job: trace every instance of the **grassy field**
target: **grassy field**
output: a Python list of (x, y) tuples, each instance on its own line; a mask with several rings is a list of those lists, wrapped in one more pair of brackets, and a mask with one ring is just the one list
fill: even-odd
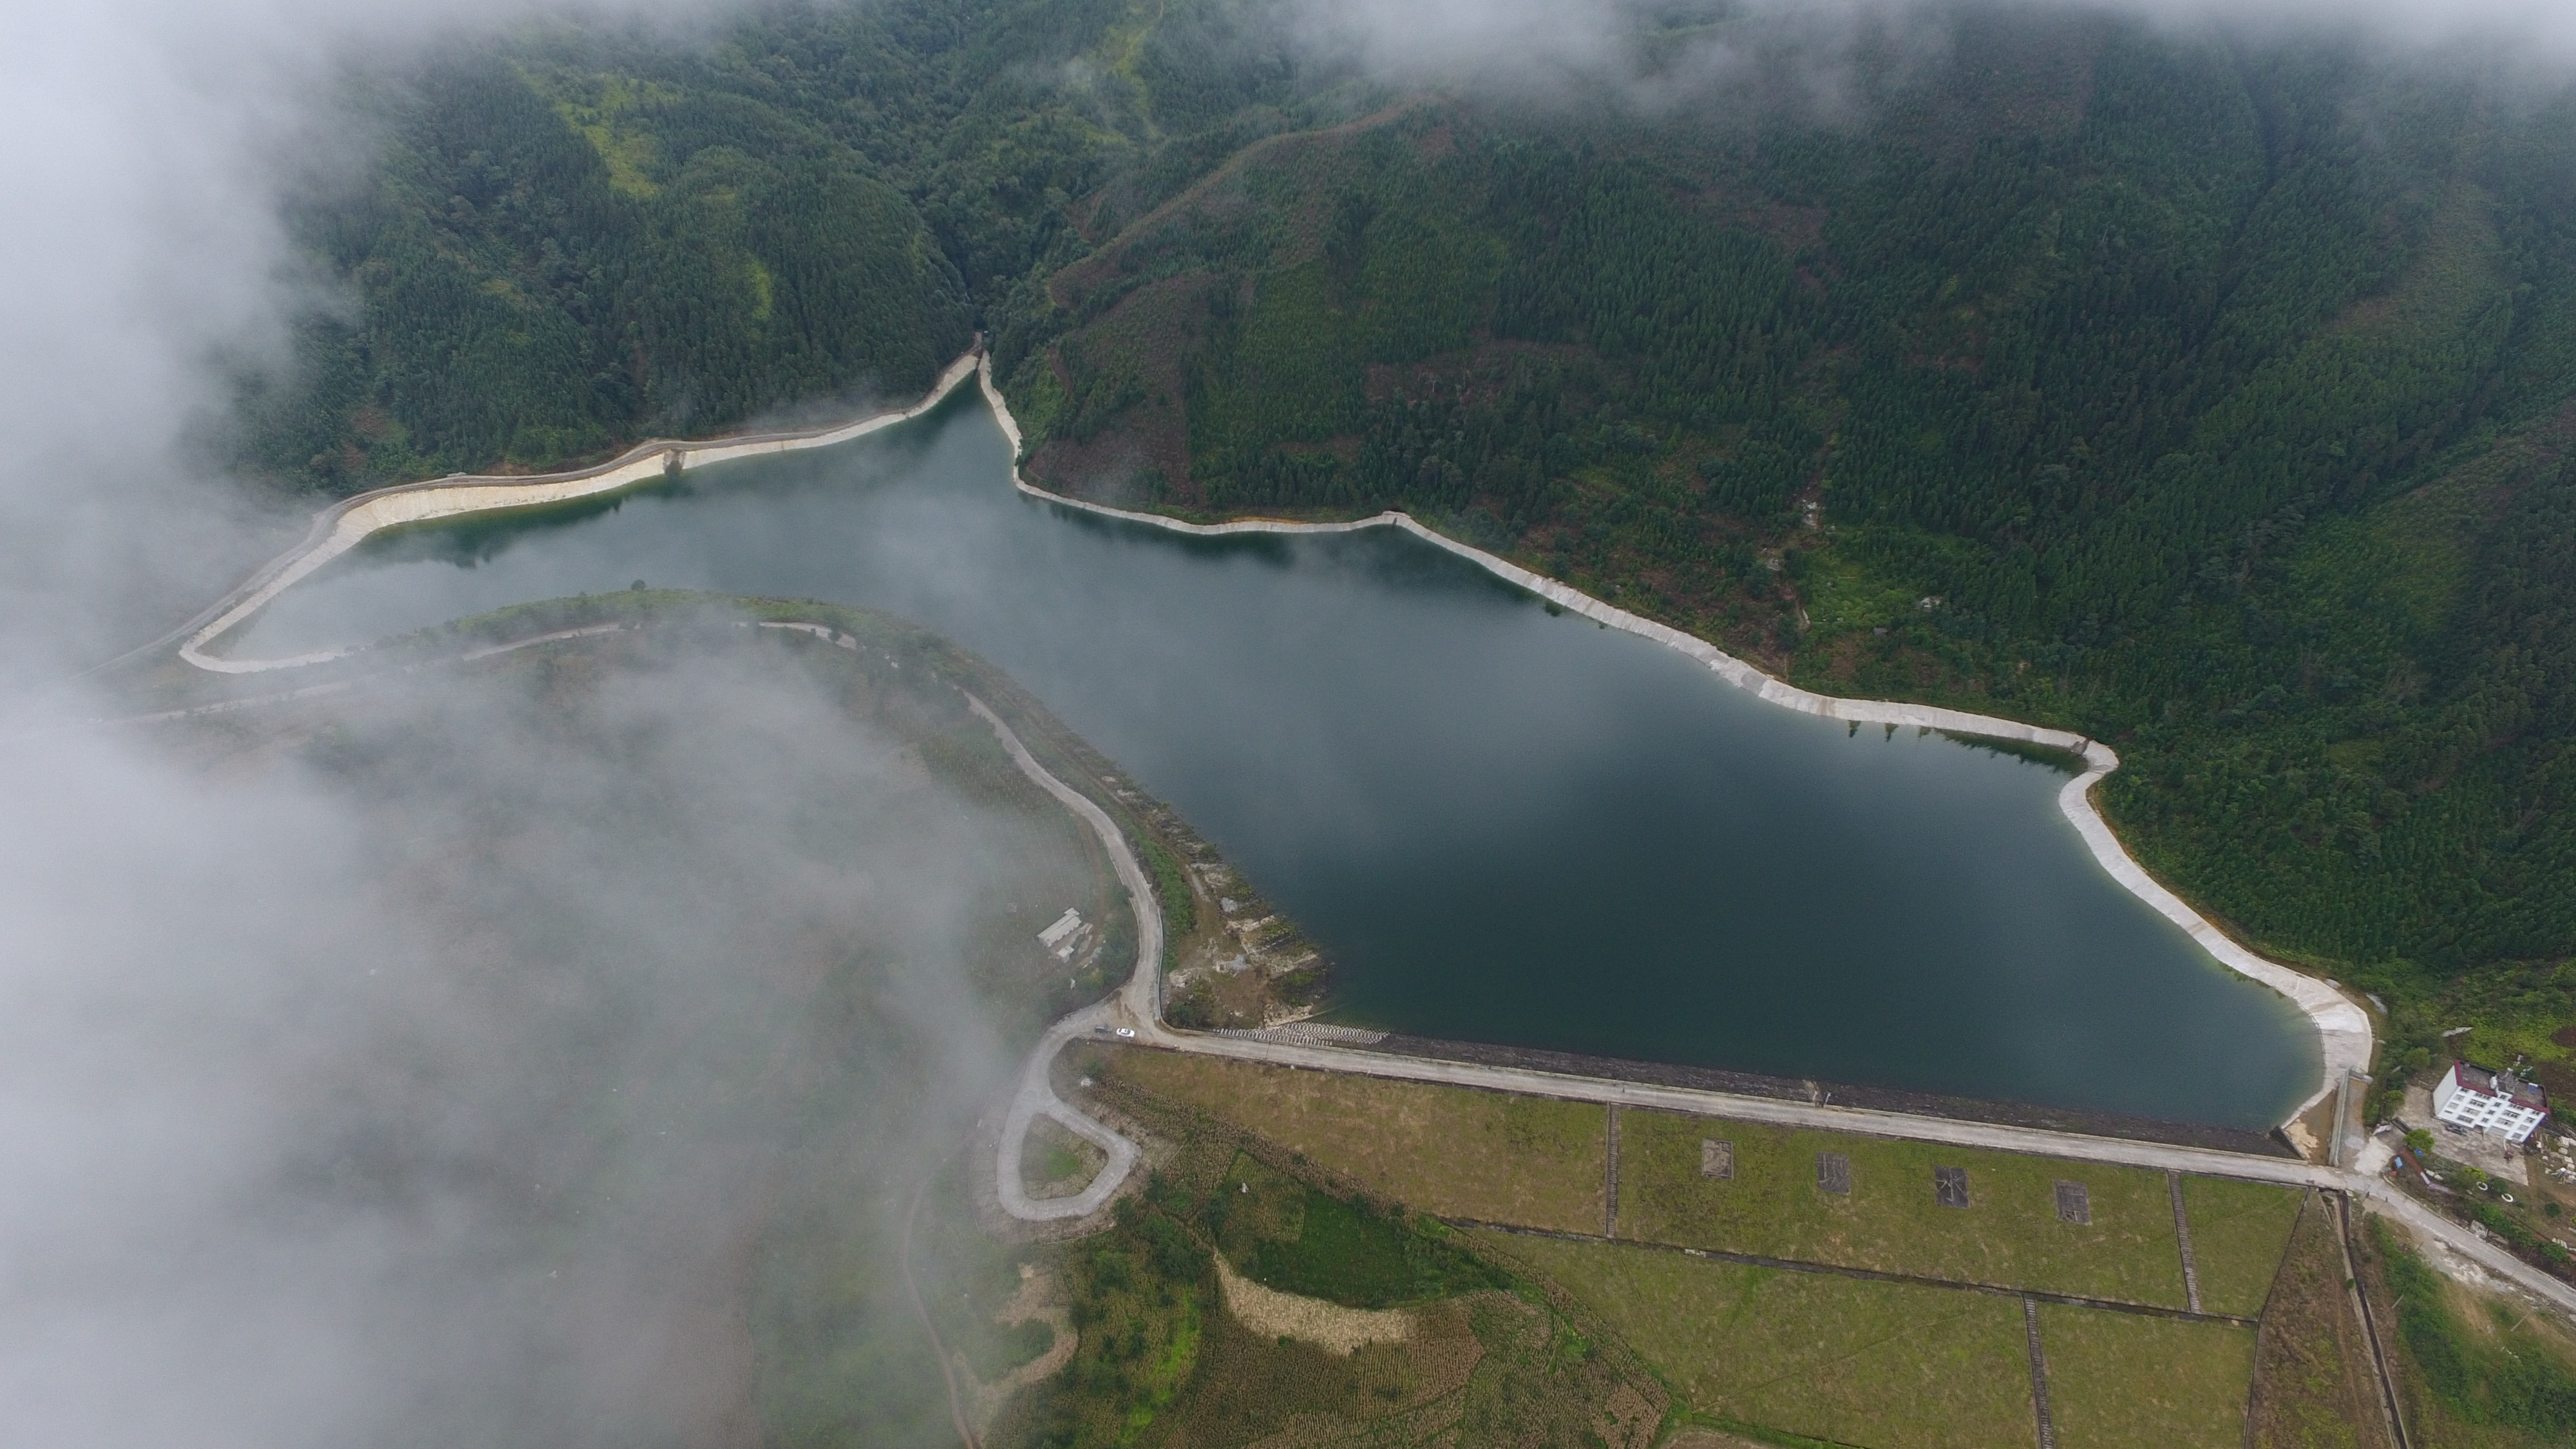
[[(1622, 1114), (1620, 1235), (1642, 1240), (2180, 1307), (2186, 1301), (2166, 1181), (2156, 1172), (1632, 1110)], [(1964, 1209), (1938, 1205), (1932, 1179), (1936, 1165), (1966, 1168), (1970, 1205)], [(1845, 1196), (1819, 1190), (1816, 1162), (1820, 1151), (1848, 1156), (1852, 1190)], [(2084, 1184), (2092, 1221), (2078, 1226), (2058, 1217), (2054, 1187), (2059, 1180)], [(1733, 1175), (1723, 1180), (1702, 1175), (1702, 1142), (1714, 1139), (1732, 1144)]]
[(1475, 1445), (1480, 1449), (1543, 1449), (1579, 1445), (1605, 1449), (1647, 1449), (1662, 1421), (1666, 1404), (1653, 1382), (1582, 1338), (1553, 1313), (1513, 1294), (1487, 1291), (1413, 1310), (1420, 1328), (1408, 1343), (1370, 1345), (1344, 1358), (1300, 1342), (1267, 1340), (1216, 1314), (1210, 1317), (1199, 1372), (1187, 1397), (1131, 1443), (1176, 1449), (1286, 1443), (1305, 1449)]
[(2375, 1218), (2366, 1237), (2365, 1274), (2376, 1279), (2374, 1299), (2393, 1308), (2392, 1357), (2411, 1441), (2419, 1449), (2562, 1449), (2576, 1441), (2576, 1333), (2522, 1303), (2478, 1292), (2440, 1275), (2417, 1257), (2405, 1232)]
[(2323, 1199), (2312, 1198), (2298, 1220), (2288, 1252), (2264, 1310), (2251, 1412), (2253, 1449), (2390, 1449), (2368, 1347), (2345, 1290), (2345, 1264), (2337, 1243), (2338, 1225)]
[(1128, 1050), (1112, 1054), (1107, 1067), (1113, 1079), (1203, 1111), (1278, 1143), (1324, 1168), (1421, 1211), (1439, 1215), (1597, 1233), (1602, 1223), (1607, 1114), (1601, 1107), (1461, 1089), (1273, 1067), (1158, 1051)]
[(1447, 1232), (1433, 1223), (1419, 1229), (1365, 1201), (1344, 1201), (1239, 1154), (1201, 1212), (1216, 1245), (1246, 1277), (1263, 1286), (1356, 1308), (1381, 1308), (1456, 1296), (1484, 1288), (1504, 1286), (1502, 1278), (1468, 1254), (1427, 1232)]
[[(2154, 1171), (1630, 1109), (1623, 1112), (1618, 1234), (1630, 1239), (2173, 1307), (2187, 1305), (2166, 1175)], [(1120, 1051), (1106, 1059), (1114, 1081), (1237, 1125), (1381, 1194), (1433, 1215), (1587, 1233), (1599, 1232), (1606, 1137), (1603, 1108), (1583, 1104), (1148, 1051)], [(2205, 1308), (2219, 1313), (2258, 1315), (2298, 1209), (2296, 1190), (2190, 1177), (2183, 1183)], [(1934, 1195), (1935, 1168), (1965, 1170), (1968, 1207), (1943, 1206)], [(1848, 1159), (1850, 1192), (1819, 1190), (1817, 1155), (1830, 1152)], [(2084, 1186), (2090, 1221), (2070, 1224), (2056, 1210), (2059, 1182)], [(1732, 1176), (1703, 1175), (1704, 1142), (1727, 1143)]]
[(2228, 1324), (2160, 1319), (2109, 1311), (2042, 1304), (2039, 1313), (2057, 1442), (2061, 1449), (2237, 1449), (2244, 1442), (2247, 1404), (2255, 1361), (2256, 1331)]
[[(1669, 1396), (1631, 1351), (1582, 1332), (1535, 1288), (1469, 1252), (1452, 1229), (1332, 1194), (1302, 1170), (1293, 1175), (1225, 1145), (1231, 1129), (1212, 1129), (1186, 1141), (1100, 1236), (1046, 1250), (1068, 1287), (1068, 1316), (1080, 1340), (1068, 1370), (1011, 1403), (982, 1441), (996, 1449), (1214, 1449), (1288, 1437), (1299, 1448), (1475, 1445), (1502, 1449), (1646, 1449), (1665, 1420)], [(1268, 1317), (1249, 1327), (1217, 1284), (1210, 1248), (1274, 1291), (1393, 1309), (1411, 1322), (1406, 1336), (1337, 1352)]]
[(1023, 1191), (1046, 1196), (1052, 1188), (1064, 1195), (1080, 1191), (1107, 1163), (1106, 1152), (1052, 1120), (1041, 1117), (1031, 1124), (1023, 1151), (1022, 1167)]
[(2263, 1184), (2185, 1177), (2182, 1193), (2192, 1229), (2194, 1257), (2204, 1309), (2211, 1312), (2247, 1316), (2259, 1314), (2287, 1247), (2303, 1195), (2298, 1189)]
[[(1628, 1109), (1622, 1112), (1618, 1233), (1636, 1243), (1581, 1242), (1476, 1230), (1465, 1241), (1568, 1295), (1574, 1320), (1643, 1357), (1705, 1422), (1809, 1442), (1906, 1449), (2028, 1444), (2037, 1434), (2021, 1305), (2009, 1296), (1731, 1264), (1670, 1251), (1678, 1245), (2181, 1308), (2186, 1301), (2168, 1177), (2158, 1172)], [(1124, 1049), (1102, 1059), (1113, 1086), (1226, 1140), (1239, 1128), (1366, 1190), (1428, 1213), (1586, 1234), (1599, 1232), (1605, 1144), (1603, 1110), (1581, 1104)], [(2235, 1445), (2245, 1441), (2259, 1349), (2255, 1329), (2046, 1304), (2040, 1308), (2058, 1442), (2067, 1449)], [(1286, 1289), (1357, 1305), (1467, 1302), (1478, 1282), (1382, 1208), (1323, 1194), (1227, 1148), (1233, 1163), (1189, 1171), (1221, 1250), (1248, 1273)], [(2330, 1228), (2321, 1217), (2304, 1237), (2303, 1296), (2284, 1297), (2285, 1320), (2261, 1346), (2278, 1409), (2260, 1420), (2277, 1449), (2380, 1449), (2350, 1428), (2370, 1386), (2353, 1343), (2335, 1337), (2340, 1278)], [(2182, 1183), (2205, 1308), (2248, 1317), (2263, 1313), (2301, 1207), (2295, 1190), (2189, 1177)], [(1294, 1368), (1259, 1345), (1236, 1344), (1216, 1402), (1288, 1402), (1254, 1392), (1264, 1375)], [(1352, 1365), (1343, 1392), (1419, 1404), (1395, 1369)], [(2083, 1185), (2088, 1222), (2060, 1216), (2059, 1184)], [(1839, 1154), (1848, 1192), (1819, 1186), (1819, 1155)], [(1391, 1443), (1447, 1423), (1445, 1407), (1398, 1430), (1384, 1420)], [(1964, 1173), (1964, 1206), (1942, 1200), (1935, 1169)]]
[(1988, 1295), (1732, 1265), (1656, 1249), (1479, 1233), (1476, 1240), (1553, 1281), (1661, 1370), (1696, 1409), (1735, 1421), (1841, 1443), (1908, 1449), (1983, 1449), (2034, 1442), (2036, 1430), (2021, 1309), (2014, 1300)]

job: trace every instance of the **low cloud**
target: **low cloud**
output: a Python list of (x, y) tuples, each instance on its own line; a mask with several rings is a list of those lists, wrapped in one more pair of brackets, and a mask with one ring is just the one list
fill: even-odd
[[(989, 829), (907, 826), (819, 839), (801, 810), (891, 800), (890, 741), (794, 682), (702, 662), (635, 678), (570, 722), (503, 687), (462, 684), (350, 703), (358, 722), (262, 711), (225, 730), (69, 729), (51, 721), (120, 707), (61, 678), (163, 632), (303, 531), (305, 510), (212, 472), (200, 445), (241, 367), (283, 363), (286, 319), (329, 294), (286, 239), (279, 199), (301, 181), (369, 160), (334, 102), (351, 69), (527, 21), (532, 5), (399, 6), (367, 0), (124, 3), (27, 11), (0, 55), (0, 276), (0, 904), (0, 1444), (91, 1446), (747, 1442), (750, 1255), (789, 1183), (795, 1092), (884, 1066), (833, 1146), (861, 1152), (850, 1185), (888, 1187), (963, 1134), (980, 1092), (1008, 1063), (1000, 1028), (959, 970), (961, 913), (988, 887)], [(857, 1242), (890, 1242), (879, 1197), (855, 1190), (841, 1211)], [(816, 1015), (831, 969), (866, 976), (863, 1011)], [(687, 33), (712, 8), (645, 3), (612, 12)]]
[(853, 1267), (796, 1286), (831, 1307), (816, 1353), (917, 1335), (895, 1286), (887, 1198), (962, 1141), (1012, 1056), (989, 999), (967, 972), (976, 913), (1013, 890), (1024, 824), (941, 797), (899, 738), (861, 723), (773, 650), (734, 648), (644, 658), (569, 696), (540, 665), (493, 678), (451, 677), (199, 725), (67, 735), (0, 754), (0, 922), (0, 1149), (11, 1166), (0, 1191), (0, 1390), (11, 1442), (50, 1446), (743, 1442), (751, 1430), (756, 1291), (775, 1215), (817, 1156), (862, 1191), (831, 1194), (832, 1241), (874, 1242), (865, 1294), (832, 1300)]
[[(655, 1204), (607, 1193), (595, 1236), (565, 1249), (556, 1191), (611, 1182), (632, 1157), (601, 1153), (594, 1112), (632, 1086), (700, 1070), (668, 1050), (713, 1019), (775, 1046), (761, 1071), (825, 1073), (833, 1055), (797, 1011), (799, 981), (753, 968), (800, 957), (775, 926), (866, 909), (890, 1027), (943, 1045), (886, 1095), (917, 1107), (879, 1143), (889, 1163), (949, 1130), (1002, 1058), (998, 1032), (942, 963), (974, 875), (924, 878), (902, 858), (794, 845), (819, 773), (862, 800), (889, 745), (806, 693), (743, 676), (672, 670), (601, 703), (587, 730), (565, 733), (499, 695), (463, 691), (438, 706), (482, 726), (414, 740), (417, 791), (385, 794), (310, 752), (172, 746), (163, 733), (51, 731), (0, 740), (0, 1347), (0, 1440), (64, 1449), (116, 1446), (639, 1441), (738, 1437), (740, 1405), (700, 1369), (741, 1343), (688, 1337), (689, 1265), (727, 1262), (760, 1217), (764, 1139), (706, 1119), (634, 1129), (682, 1134)], [(539, 7), (494, 0), (422, 8), (383, 0), (119, 0), (25, 10), (0, 55), (0, 434), (0, 690), (23, 692), (164, 631), (302, 530), (302, 511), (214, 474), (193, 441), (226, 404), (232, 368), (282, 364), (286, 320), (326, 289), (288, 246), (277, 201), (299, 177), (367, 163), (332, 100), (352, 65), (527, 21)], [(1880, 0), (1749, 0), (1742, 25), (1699, 31), (1679, 9), (1596, 0), (1306, 0), (1292, 14), (1309, 43), (1399, 81), (1622, 87), (1656, 105), (1688, 104), (1724, 85), (1771, 85), (1818, 107), (1839, 104), (1857, 54), (1939, 54), (1939, 12)], [(2047, 6), (2189, 25), (2315, 29), (2385, 44), (2576, 58), (2576, 8), (2515, 0), (2163, 0)], [(722, 6), (634, 0), (608, 12), (689, 33)], [(502, 833), (468, 806), (512, 797), (548, 808)], [(660, 834), (617, 833), (640, 796), (660, 802)], [(50, 696), (57, 712), (107, 709), (76, 692)], [(472, 856), (475, 841), (508, 844), (506, 862)]]
[(1358, 0), (1289, 0), (1293, 26), (1311, 50), (1398, 84), (1435, 83), (1558, 97), (1614, 93), (1648, 109), (1734, 104), (1800, 108), (1823, 115), (1843, 114), (1869, 80), (1900, 76), (1951, 53), (1954, 21), (1967, 9), (2048, 17), (2102, 17), (2260, 43), (2316, 39), (2375, 47), (2395, 56), (2466, 61), (2559, 79), (2576, 60), (2576, 7), (2540, 0), (2056, 0), (1994, 0), (1973, 6), (1937, 0), (1430, 0), (1392, 7)]
[[(200, 439), (228, 402), (235, 369), (283, 364), (288, 318), (328, 297), (286, 239), (278, 202), (289, 186), (367, 163), (369, 140), (337, 102), (353, 66), (524, 22), (546, 6), (490, 0), (422, 7), (377, 0), (108, 0), (108, 4), (38, 7), (18, 17), (0, 57), (0, 183), (12, 202), (0, 234), (0, 476), (0, 686), (91, 663), (173, 624), (297, 531), (289, 510), (212, 475)], [(686, 35), (729, 7), (689, 0), (628, 0), (601, 11)]]

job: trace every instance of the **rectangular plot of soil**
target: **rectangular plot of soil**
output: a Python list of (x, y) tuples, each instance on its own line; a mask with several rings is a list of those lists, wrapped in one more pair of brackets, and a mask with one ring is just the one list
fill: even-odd
[(1829, 1194), (1848, 1195), (1851, 1190), (1850, 1160), (1847, 1154), (1836, 1152), (1819, 1152), (1816, 1156), (1817, 1183), (1820, 1190)]
[(2049, 1402), (2056, 1443), (2072, 1449), (2240, 1449), (2247, 1441), (2245, 1420), (2258, 1346), (2255, 1329), (2230, 1324), (2178, 1321), (2042, 1303), (2036, 1309), (2045, 1350)]
[(1705, 1178), (1732, 1180), (1734, 1173), (1733, 1143), (1727, 1140), (1701, 1139), (1700, 1173)]
[(2081, 1183), (2060, 1180), (2054, 1183), (2056, 1213), (2062, 1221), (2077, 1225), (2089, 1225), (2091, 1221), (2088, 1187)]
[(1961, 1167), (1935, 1166), (1933, 1170), (1936, 1199), (1939, 1206), (1962, 1209), (1970, 1206), (1967, 1170)]
[[(1939, 1288), (1767, 1270), (1624, 1245), (1513, 1237), (1498, 1244), (1567, 1291), (1668, 1373), (1695, 1406), (1827, 1443), (1912, 1449), (2036, 1449), (2026, 1331), (2020, 1306), (2012, 1299)], [(1749, 1156), (1737, 1184), (1748, 1190), (1760, 1180)]]

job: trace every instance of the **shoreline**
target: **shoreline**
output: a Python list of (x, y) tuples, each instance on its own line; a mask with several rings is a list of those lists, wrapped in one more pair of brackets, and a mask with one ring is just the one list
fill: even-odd
[(978, 383), (1012, 447), (1012, 485), (1027, 496), (1077, 510), (1194, 536), (1345, 533), (1389, 526), (1469, 561), (1551, 604), (1612, 628), (1638, 635), (1691, 658), (1733, 686), (1781, 708), (1844, 722), (1900, 725), (2056, 747), (2082, 756), (2088, 768), (2058, 791), (2058, 805), (2099, 864), (2117, 884), (2183, 930), (2218, 964), (2275, 992), (2305, 1016), (2320, 1038), (2320, 1084), (2284, 1120), (2295, 1124), (2339, 1088), (2347, 1073), (2368, 1076), (2376, 1040), (2367, 1012), (2323, 980), (2254, 953), (2230, 937), (2143, 870), (2121, 844), (2091, 800), (2092, 785), (2120, 767), (2119, 756), (2105, 744), (2073, 733), (1943, 707), (1822, 695), (1785, 682), (1697, 637), (1618, 608), (1480, 549), (1449, 538), (1396, 509), (1358, 520), (1318, 524), (1256, 519), (1216, 524), (1198, 524), (1060, 495), (1027, 482), (1018, 471), (1023, 437), (992, 377), (988, 355), (977, 366)]
[[(2344, 1166), (2314, 1164), (2233, 1129), (2195, 1129), (2003, 1103), (1924, 1099), (1911, 1094), (1580, 1057), (1557, 1053), (1382, 1036), (1367, 1044), (1286, 1042), (1265, 1033), (1175, 1033), (1158, 1020), (1160, 914), (1147, 873), (1106, 811), (1039, 765), (1003, 720), (968, 692), (969, 708), (990, 726), (1017, 766), (1100, 836), (1140, 922), (1139, 961), (1118, 992), (1053, 1022), (1024, 1064), (995, 1146), (997, 1207), (1043, 1232), (1086, 1233), (1134, 1178), (1144, 1154), (1133, 1140), (1057, 1096), (1048, 1078), (1063, 1047), (1078, 1038), (1119, 1043), (1121, 1021), (1134, 1021), (1133, 1044), (1264, 1064), (1673, 1112), (1715, 1120), (1759, 1122), (1907, 1141), (1942, 1143), (2239, 1180), (2323, 1187), (2403, 1224), (2422, 1241), (2442, 1272), (2576, 1318), (2576, 1290), (2410, 1198), (2378, 1174), (2371, 1159)], [(1082, 1192), (1067, 1198), (1029, 1199), (1018, 1175), (1027, 1131), (1043, 1115), (1106, 1149), (1108, 1160)], [(578, 627), (474, 648), (406, 669), (461, 662), (638, 625), (617, 623)], [(109, 723), (139, 723), (347, 689), (355, 682), (337, 682), (276, 695)], [(858, 647), (836, 628), (807, 620), (741, 622), (737, 625), (808, 633), (839, 647)]]
[(545, 506), (605, 496), (698, 467), (763, 455), (837, 445), (918, 417), (941, 403), (974, 372), (979, 353), (971, 352), (950, 363), (922, 398), (909, 406), (826, 427), (740, 435), (701, 441), (655, 439), (640, 443), (607, 462), (586, 468), (519, 478), (496, 475), (459, 475), (388, 486), (343, 499), (320, 512), (303, 540), (161, 642), (184, 634), (179, 657), (199, 669), (228, 674), (254, 673), (328, 662), (372, 647), (363, 645), (266, 660), (229, 659), (206, 654), (205, 648), (246, 621), (289, 588), (379, 531), (420, 523)]
[(650, 440), (591, 468), (525, 478), (459, 476), (392, 486), (344, 499), (319, 513), (304, 539), (162, 641), (184, 637), (178, 656), (193, 667), (224, 674), (260, 673), (330, 662), (373, 646), (360, 645), (273, 659), (225, 659), (205, 651), (295, 584), (376, 533), (393, 527), (600, 497), (703, 465), (840, 444), (918, 417), (946, 400), (971, 375), (1011, 448), (1010, 479), (1015, 491), (1048, 504), (1191, 536), (1335, 534), (1390, 527), (1461, 558), (1552, 605), (1674, 650), (1768, 704), (1831, 720), (1933, 729), (2057, 748), (2083, 756), (2087, 769), (2058, 792), (2058, 806), (2100, 866), (2117, 884), (2183, 930), (2213, 961), (2285, 998), (2315, 1030), (2320, 1046), (2319, 1083), (2284, 1121), (2292, 1127), (2354, 1075), (2368, 1076), (2376, 1037), (2366, 1011), (2325, 981), (2259, 955), (2234, 940), (2144, 871), (2121, 844), (2091, 800), (2092, 786), (2120, 766), (2119, 756), (2105, 744), (2073, 733), (1943, 707), (1822, 695), (1788, 683), (1694, 636), (1626, 611), (1429, 528), (1396, 509), (1358, 520), (1308, 524), (1261, 518), (1203, 525), (1061, 495), (1032, 484), (1019, 472), (1024, 436), (991, 375), (990, 355), (979, 349), (954, 360), (918, 402), (836, 426), (696, 441)]

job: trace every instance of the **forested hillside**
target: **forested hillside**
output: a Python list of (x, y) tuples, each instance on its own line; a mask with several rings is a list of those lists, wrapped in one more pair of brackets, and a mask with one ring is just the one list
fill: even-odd
[[(544, 466), (657, 432), (708, 432), (808, 400), (917, 389), (980, 328), (1051, 485), (1187, 514), (1351, 514), (1395, 506), (1825, 689), (1948, 700), (2093, 732), (2125, 754), (2105, 799), (2143, 860), (2258, 944), (2395, 997), (2405, 1035), (2470, 1011), (2502, 1046), (2561, 1054), (2547, 1039), (2576, 1004), (2576, 212), (2576, 102), (2337, 50), (2185, 39), (2092, 20), (1958, 12), (1946, 58), (1857, 76), (1855, 108), (1836, 114), (1395, 90), (1305, 61), (1264, 9), (1212, 0), (891, 0), (867, 7), (779, 8), (697, 42), (553, 29), (368, 88), (384, 158), (363, 186), (316, 190), (295, 215), (353, 304), (307, 324), (301, 372), (251, 390), (242, 451), (278, 477), (332, 492), (459, 467)], [(1717, 3), (1671, 24), (1732, 24)]]
[(371, 119), (384, 127), (386, 158), (365, 190), (319, 198), (297, 217), (314, 251), (355, 286), (356, 314), (307, 319), (296, 386), (251, 398), (249, 449), (262, 463), (338, 491), (463, 467), (536, 467), (606, 450), (645, 434), (713, 431), (775, 408), (862, 387), (917, 392), (972, 339), (971, 307), (957, 270), (909, 200), (844, 141), (810, 119), (731, 93), (691, 95), (651, 82), (489, 55), (458, 56), (408, 81)]

